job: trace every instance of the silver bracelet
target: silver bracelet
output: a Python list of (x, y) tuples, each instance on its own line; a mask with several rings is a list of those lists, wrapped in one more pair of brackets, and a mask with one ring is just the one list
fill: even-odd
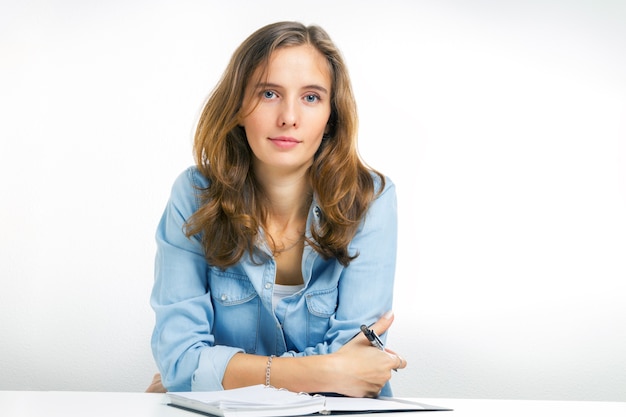
[(270, 355), (268, 358), (266, 366), (265, 383), (266, 386), (270, 386), (270, 376), (271, 366), (274, 355)]

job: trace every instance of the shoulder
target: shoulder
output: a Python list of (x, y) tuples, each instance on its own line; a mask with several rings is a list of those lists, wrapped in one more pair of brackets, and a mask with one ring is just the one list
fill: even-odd
[(176, 203), (189, 202), (196, 208), (200, 205), (201, 193), (209, 187), (209, 180), (203, 175), (200, 172), (196, 166), (190, 166), (178, 175), (173, 184), (171, 191), (171, 200)]
[[(374, 232), (380, 237), (383, 236), (393, 236), (397, 230), (397, 202), (396, 187), (393, 181), (388, 177), (375, 171), (371, 171), (374, 188), (374, 194), (373, 199), (370, 203), (364, 216), (362, 223), (356, 236), (366, 236)], [(378, 235), (379, 232), (384, 234)]]
[(384, 194), (391, 194), (395, 195), (395, 185), (391, 179), (383, 174), (373, 170), (369, 170), (371, 176), (372, 176), (374, 187), (374, 192), (378, 199)]
[(173, 188), (190, 188), (190, 187), (203, 189), (207, 188), (209, 184), (209, 180), (201, 174), (196, 165), (189, 167), (179, 174), (174, 183)]

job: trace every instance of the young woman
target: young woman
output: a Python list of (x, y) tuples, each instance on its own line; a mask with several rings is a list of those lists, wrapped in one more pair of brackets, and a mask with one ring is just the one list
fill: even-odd
[(237, 48), (224, 74), (205, 105), (197, 127), (194, 146), (196, 165), (183, 172), (173, 185), (171, 196), (158, 228), (155, 279), (151, 302), (157, 318), (151, 345), (160, 372), (151, 390), (218, 390), (263, 383), (299, 392), (331, 392), (360, 397), (392, 394), (388, 383), (393, 371), (406, 366), (406, 362), (392, 351), (373, 348), (358, 327), (369, 324), (378, 334), (384, 334), (394, 320), (391, 312), (396, 252), (397, 223), (395, 187), (389, 179), (364, 165), (356, 151), (357, 113), (348, 73), (339, 51), (323, 29), (294, 22), (280, 22), (260, 28)]

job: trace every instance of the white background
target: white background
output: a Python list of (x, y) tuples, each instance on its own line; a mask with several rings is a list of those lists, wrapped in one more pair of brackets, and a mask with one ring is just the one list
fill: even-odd
[(152, 280), (155, 229), (175, 177), (191, 163), (192, 132), (201, 104), (219, 78), (233, 50), (250, 32), (267, 23), (287, 19), (323, 25), (343, 51), (350, 69), (361, 115), (360, 151), (366, 162), (390, 176), (398, 186), (400, 232), (395, 305), (396, 321), (389, 335), (390, 346), (409, 359), (409, 368), (392, 376), (396, 395), (420, 397), (509, 398), (626, 401), (626, 2), (605, 0), (489, 1), (277, 1), (1, 0), (0, 8), (0, 389), (142, 391), (156, 371), (148, 345), (154, 319), (148, 303)]

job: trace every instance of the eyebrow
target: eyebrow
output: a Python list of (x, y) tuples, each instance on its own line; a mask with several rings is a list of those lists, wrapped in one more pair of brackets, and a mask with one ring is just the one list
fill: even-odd
[[(315, 84), (311, 84), (303, 87), (303, 89), (315, 90), (323, 93), (328, 94), (328, 90), (324, 87), (320, 85)], [(268, 88), (281, 88), (282, 86), (278, 84), (272, 83), (258, 83), (255, 87), (256, 90)]]

